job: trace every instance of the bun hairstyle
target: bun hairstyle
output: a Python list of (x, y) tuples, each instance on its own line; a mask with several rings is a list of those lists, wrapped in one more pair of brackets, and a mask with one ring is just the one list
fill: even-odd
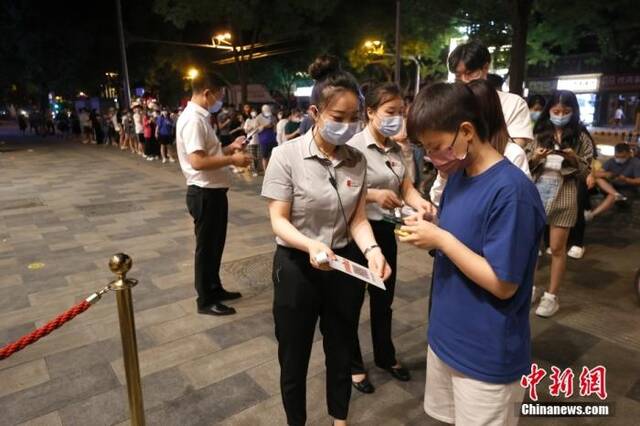
[(488, 134), (487, 125), (483, 117), (480, 105), (473, 92), (463, 83), (458, 82), (454, 83), (436, 83), (425, 88), (420, 91), (410, 109), (407, 119), (407, 133), (411, 140), (418, 142), (425, 131), (442, 131), (454, 133), (463, 122), (469, 122), (474, 125), (476, 133), (482, 141), (488, 141)]
[(480, 105), (482, 114), (487, 126), (489, 141), (500, 154), (504, 154), (506, 146), (510, 139), (499, 96), (493, 85), (486, 80), (478, 79), (468, 83), (468, 86), (474, 94)]
[(311, 96), (310, 103), (321, 109), (331, 102), (336, 95), (345, 91), (351, 92), (360, 98), (360, 92), (357, 80), (348, 72), (342, 70), (338, 58), (331, 55), (321, 55), (315, 59), (313, 63), (309, 65), (308, 72), (316, 82), (313, 88)]
[(339, 59), (332, 55), (328, 55), (327, 54), (318, 56), (308, 67), (308, 72), (313, 79), (317, 81), (321, 81), (325, 79), (329, 74), (334, 73), (341, 70)]
[[(392, 82), (385, 82), (368, 88), (365, 95), (365, 107), (370, 108), (374, 111), (387, 102), (397, 98), (402, 99), (402, 95), (401, 90), (397, 84)], [(367, 120), (368, 122), (368, 116), (366, 115)]]

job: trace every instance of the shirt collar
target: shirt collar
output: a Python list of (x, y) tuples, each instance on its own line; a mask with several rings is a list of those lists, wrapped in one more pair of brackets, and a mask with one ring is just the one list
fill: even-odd
[(191, 101), (189, 101), (187, 105), (188, 108), (190, 108), (196, 113), (200, 115), (205, 118), (209, 118), (210, 114), (208, 110), (195, 103)]
[(372, 133), (372, 130), (370, 129), (370, 125), (367, 125), (364, 130), (363, 134), (367, 148), (371, 148), (375, 149), (380, 152), (383, 153), (390, 151), (397, 151), (401, 149), (399, 145), (396, 142), (389, 138), (387, 138), (387, 149), (383, 149), (378, 145), (376, 140)]

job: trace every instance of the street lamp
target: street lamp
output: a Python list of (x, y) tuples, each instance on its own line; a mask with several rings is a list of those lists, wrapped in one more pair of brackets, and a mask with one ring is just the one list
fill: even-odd
[(366, 53), (370, 55), (377, 55), (381, 56), (384, 55), (384, 47), (383, 43), (379, 40), (366, 40), (364, 43), (363, 47)]
[(190, 80), (193, 80), (198, 77), (199, 73), (199, 70), (193, 67), (189, 69), (187, 73), (187, 77), (186, 78)]
[(212, 43), (215, 47), (229, 50), (233, 48), (231, 42), (230, 43), (232, 36), (229, 32), (223, 32), (225, 33), (220, 33), (213, 36), (212, 39)]

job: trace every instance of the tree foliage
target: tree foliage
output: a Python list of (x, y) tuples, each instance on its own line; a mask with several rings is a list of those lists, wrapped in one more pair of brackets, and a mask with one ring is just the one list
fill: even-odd
[[(103, 80), (105, 71), (112, 71), (110, 58), (117, 57), (117, 46), (111, 47), (105, 39), (104, 28), (94, 25), (90, 21), (78, 19), (71, 13), (64, 14), (60, 13), (58, 4), (50, 2), (41, 2), (33, 0), (4, 1), (0, 13), (0, 56), (3, 68), (0, 78), (1, 95), (6, 99), (27, 103), (46, 104), (46, 97), (50, 90), (65, 96), (71, 96), (79, 90), (94, 92), (98, 82)], [(84, 7), (84, 18), (91, 18), (101, 11)], [(70, 4), (72, 8), (81, 4)]]

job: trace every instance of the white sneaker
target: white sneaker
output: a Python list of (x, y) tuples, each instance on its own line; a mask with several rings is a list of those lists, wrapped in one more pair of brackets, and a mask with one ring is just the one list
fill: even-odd
[(567, 253), (568, 256), (574, 259), (581, 259), (584, 255), (585, 251), (585, 247), (572, 246)]
[(533, 286), (532, 289), (531, 305), (533, 305), (537, 300), (536, 290), (536, 286)]
[(585, 222), (590, 222), (593, 220), (595, 216), (591, 210), (585, 210), (584, 212), (584, 216)]
[(166, 159), (162, 159), (162, 163), (164, 164), (168, 161)]
[(147, 156), (143, 154), (139, 154), (141, 155), (143, 159), (147, 159)]
[(257, 172), (253, 172), (252, 175), (254, 177), (258, 177), (258, 173)]
[(541, 299), (538, 307), (535, 312), (538, 316), (547, 318), (553, 316), (559, 309), (559, 304), (556, 296), (545, 291)]
[(542, 251), (540, 250), (538, 250), (538, 257), (541, 257), (542, 255)]
[(149, 161), (153, 161), (154, 159), (153, 157), (149, 156), (145, 158), (147, 159), (145, 160)]
[(172, 157), (170, 157), (169, 160), (171, 163), (175, 163), (176, 160)]
[(551, 249), (549, 246), (546, 250), (546, 254), (551, 255), (552, 253)]

